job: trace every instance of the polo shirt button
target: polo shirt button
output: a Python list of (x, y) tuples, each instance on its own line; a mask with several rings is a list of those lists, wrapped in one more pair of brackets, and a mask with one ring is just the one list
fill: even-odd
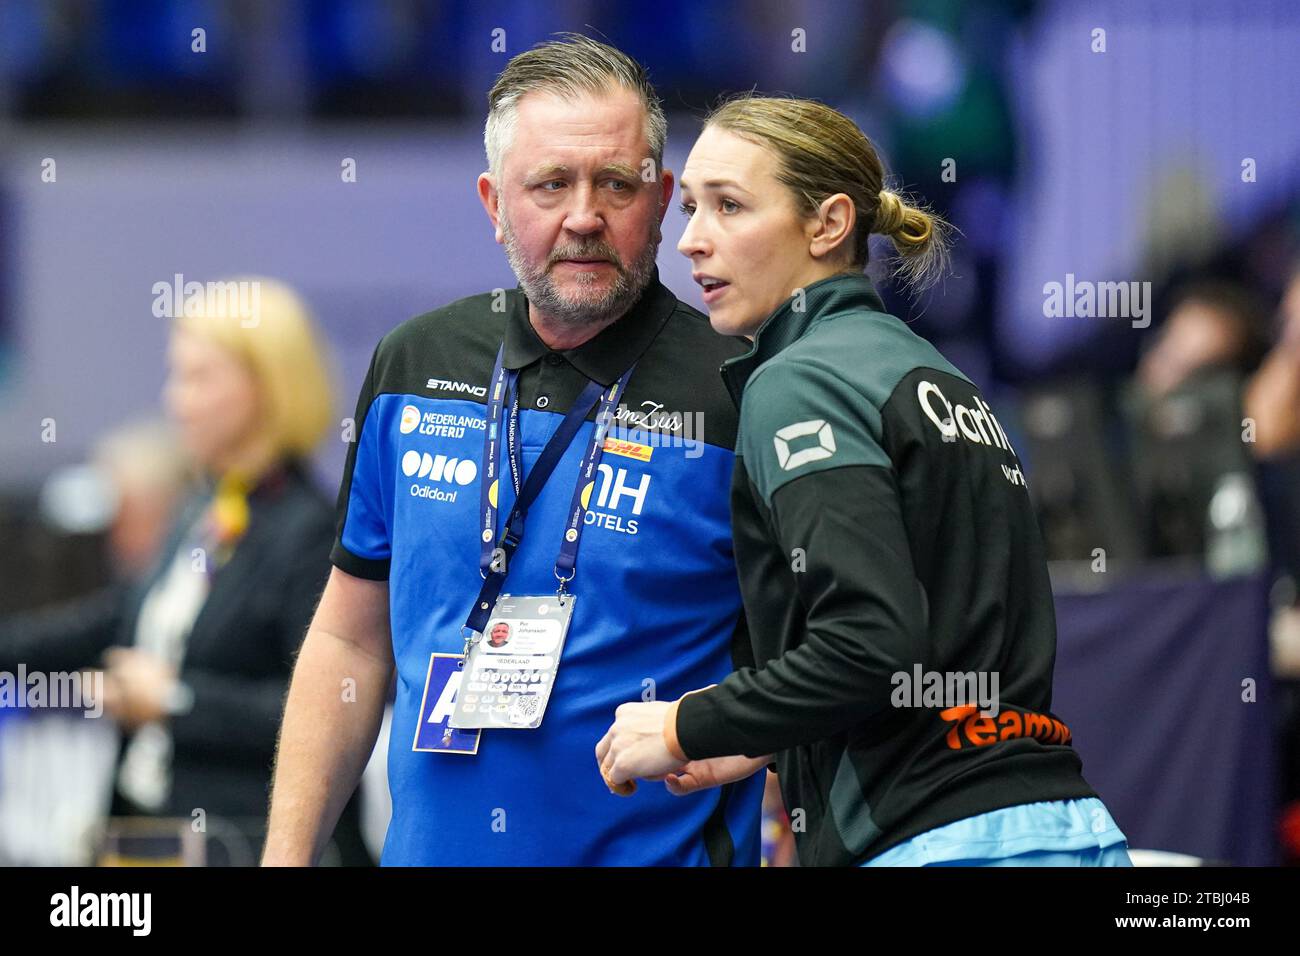
[(540, 409), (546, 408), (549, 404), (549, 399), (546, 395), (542, 395), (537, 398), (536, 406)]
[(548, 365), (557, 366), (561, 364), (563, 360), (561, 356), (551, 353), (546, 356), (545, 361)]

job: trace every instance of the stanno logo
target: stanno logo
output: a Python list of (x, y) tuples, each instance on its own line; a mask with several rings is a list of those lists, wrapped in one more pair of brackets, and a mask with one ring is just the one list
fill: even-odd
[[(832, 457), (837, 449), (831, 426), (823, 420), (818, 419), (793, 424), (783, 427), (775, 433), (774, 443), (779, 465), (785, 470), (792, 470), (808, 463)], [(789, 444), (799, 438), (816, 435), (818, 444), (792, 453)]]
[(428, 378), (426, 388), (433, 390), (440, 390), (473, 395), (480, 398), (485, 398), (487, 394), (486, 386), (474, 386), (466, 383), (432, 378)]

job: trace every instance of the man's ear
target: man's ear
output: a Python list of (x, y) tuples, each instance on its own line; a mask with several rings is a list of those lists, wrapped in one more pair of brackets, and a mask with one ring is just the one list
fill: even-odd
[(671, 204), (672, 200), (675, 183), (675, 175), (670, 169), (664, 168), (661, 174), (661, 208), (659, 218), (661, 225)]
[(837, 250), (852, 251), (846, 244), (852, 239), (856, 224), (856, 210), (852, 199), (844, 193), (836, 193), (821, 203), (816, 217), (811, 219), (808, 227), (809, 251), (814, 258), (821, 258), (834, 254)]
[(495, 235), (495, 241), (499, 244), (504, 243), (504, 236), (500, 225), (499, 204), (499, 195), (493, 175), (489, 172), (483, 172), (477, 179), (477, 190), (478, 196), (493, 226)]

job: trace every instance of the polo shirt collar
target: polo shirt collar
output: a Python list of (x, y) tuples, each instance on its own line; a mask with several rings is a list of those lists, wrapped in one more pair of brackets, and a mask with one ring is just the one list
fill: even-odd
[(508, 298), (508, 311), (505, 332), (503, 365), (512, 370), (528, 366), (552, 352), (560, 355), (582, 374), (604, 386), (612, 385), (640, 357), (654, 340), (678, 304), (675, 295), (661, 283), (656, 268), (644, 293), (628, 311), (587, 342), (569, 350), (551, 350), (538, 336), (528, 317), (528, 302), (520, 286)]

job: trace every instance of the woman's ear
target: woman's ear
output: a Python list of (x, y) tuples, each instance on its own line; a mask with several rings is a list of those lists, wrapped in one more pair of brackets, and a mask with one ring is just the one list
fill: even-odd
[(856, 225), (856, 210), (852, 199), (844, 193), (838, 193), (829, 197), (820, 204), (816, 218), (812, 220), (809, 238), (809, 251), (812, 256), (819, 259), (835, 254), (837, 250), (847, 250), (851, 247), (845, 244), (852, 238)]

